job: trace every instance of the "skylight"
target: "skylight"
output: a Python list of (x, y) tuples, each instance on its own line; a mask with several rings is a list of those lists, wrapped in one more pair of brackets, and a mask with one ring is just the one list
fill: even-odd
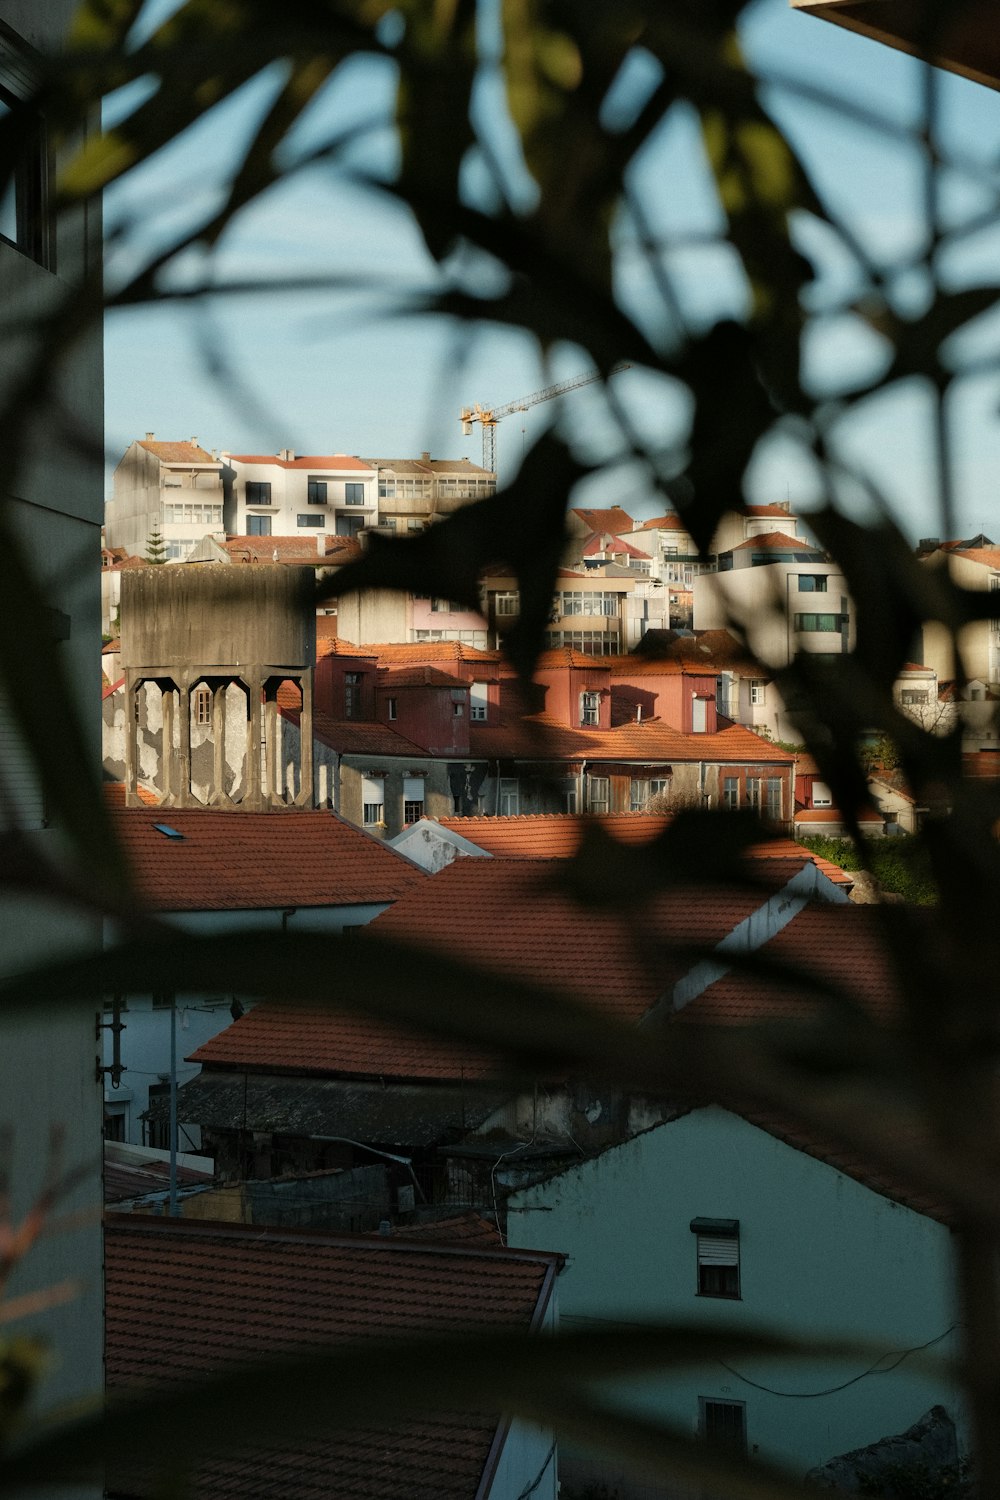
[(167, 838), (175, 840), (185, 840), (185, 835), (171, 826), (164, 823), (154, 823), (154, 828)]

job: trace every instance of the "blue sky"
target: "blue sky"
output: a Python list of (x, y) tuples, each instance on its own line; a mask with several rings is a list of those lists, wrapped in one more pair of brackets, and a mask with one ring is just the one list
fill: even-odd
[[(194, 436), (207, 448), (394, 455), (479, 456), (479, 435), (463, 439), (457, 414), (465, 403), (501, 404), (587, 368), (579, 349), (556, 348), (545, 364), (533, 339), (513, 331), (383, 317), (376, 299), (355, 289), (291, 296), (262, 292), (249, 299), (112, 313), (106, 331), (107, 443), (111, 466), (133, 438), (152, 430), (165, 440)], [(234, 224), (220, 246), (215, 274), (267, 278), (318, 271), (401, 290), (428, 282), (434, 270), (407, 211), (342, 177), (313, 170), (272, 191)], [(918, 251), (922, 242), (921, 179), (916, 154), (781, 88), (768, 97), (822, 190), (879, 261)], [(757, 67), (835, 92), (903, 127), (919, 119), (920, 70), (912, 60), (785, 7), (785, 0), (758, 0), (746, 15), (743, 43)], [(107, 223), (132, 222), (119, 263), (125, 265), (212, 200), (240, 138), (278, 80), (261, 79), (107, 198)], [(839, 450), (878, 487), (910, 535), (940, 534), (927, 447), (929, 404), (916, 385), (880, 400), (842, 425)], [(680, 108), (645, 150), (633, 180), (657, 229), (669, 235), (715, 232), (719, 225), (692, 115)], [(1000, 468), (1000, 380), (991, 375), (966, 383), (954, 407), (959, 528), (1000, 534), (996, 481)], [(302, 123), (301, 147), (333, 126), (389, 119), (393, 66), (368, 61), (346, 67)], [(941, 74), (942, 142), (954, 153), (982, 164), (1000, 156), (1000, 96)], [(670, 257), (692, 326), (741, 309), (744, 291), (726, 251), (697, 247)], [(833, 390), (850, 371), (878, 370), (883, 352), (856, 319), (825, 319), (808, 341), (807, 369), (817, 389)], [(748, 498), (817, 502), (817, 476), (792, 439), (779, 433), (762, 444), (747, 476)], [(669, 381), (632, 369), (616, 378), (638, 424), (660, 444), (682, 440), (688, 410)], [(611, 456), (617, 447), (598, 396), (582, 390), (560, 405), (564, 430), (589, 456)], [(640, 469), (611, 465), (577, 497), (584, 503), (619, 503), (644, 516), (657, 508)], [(990, 229), (942, 264), (952, 285), (995, 280), (999, 234)], [(544, 406), (506, 419), (499, 429), (500, 477), (509, 475), (553, 412)], [(802, 245), (823, 260), (822, 299), (850, 284), (849, 264), (824, 231), (804, 223)], [(626, 238), (618, 258), (618, 296), (641, 319), (648, 305), (647, 273)], [(971, 175), (951, 174), (946, 184), (946, 208), (956, 223), (989, 205)], [(358, 171), (392, 172), (392, 132), (375, 128), (350, 161)], [(985, 319), (966, 339), (966, 348), (988, 356), (996, 345), (996, 321)], [(919, 308), (927, 290), (919, 272), (898, 280), (899, 305)], [(496, 99), (486, 87), (478, 102), (486, 118), (496, 115)], [(147, 8), (150, 20), (176, 5), (176, 0), (158, 0)], [(866, 506), (847, 483), (844, 503)], [(179, 273), (200, 267), (192, 256)]]

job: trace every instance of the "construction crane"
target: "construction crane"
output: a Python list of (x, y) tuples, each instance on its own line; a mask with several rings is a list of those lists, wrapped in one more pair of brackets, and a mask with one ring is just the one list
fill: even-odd
[[(464, 436), (471, 436), (473, 424), (478, 421), (482, 430), (482, 467), (496, 473), (496, 427), (502, 418), (519, 411), (523, 411), (574, 390), (594, 383), (602, 379), (601, 373), (595, 372), (552, 385), (523, 398), (509, 402), (501, 406), (490, 408), (477, 404), (472, 408), (464, 408), (460, 415)], [(612, 367), (610, 375), (630, 367), (627, 363), (621, 362)]]

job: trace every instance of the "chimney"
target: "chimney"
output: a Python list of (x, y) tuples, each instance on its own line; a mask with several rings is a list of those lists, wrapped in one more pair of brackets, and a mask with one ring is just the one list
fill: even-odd
[(286, 462), (293, 462), (295, 459), (295, 454), (294, 450), (288, 449), (279, 450), (279, 458)]
[(429, 451), (423, 451), (421, 455), (421, 460), (425, 462), (431, 461), (431, 455)]
[(327, 548), (327, 538), (326, 534), (322, 532), (318, 532), (316, 536), (317, 550), (318, 555), (322, 557), (325, 556)]
[(147, 431), (145, 435), (145, 441), (149, 442), (153, 440), (155, 435), (154, 432)]
[(189, 440), (192, 446), (198, 446), (198, 440), (196, 436), (192, 436)]

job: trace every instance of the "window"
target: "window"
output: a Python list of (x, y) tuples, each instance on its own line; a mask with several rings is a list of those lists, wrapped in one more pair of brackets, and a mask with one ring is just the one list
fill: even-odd
[(650, 798), (661, 797), (665, 797), (669, 794), (670, 788), (670, 778), (661, 778), (659, 779), (652, 779), (649, 783), (649, 792)]
[(307, 504), (325, 505), (327, 501), (327, 481), (315, 479), (308, 479), (307, 484)]
[(746, 1403), (706, 1398), (699, 1398), (699, 1429), (706, 1443), (726, 1449), (738, 1455), (745, 1455), (747, 1451), (746, 1420)]
[(364, 491), (364, 484), (360, 482), (347, 482), (345, 485), (345, 504), (359, 506), (364, 504), (365, 500)]
[[(48, 215), (49, 155), (44, 122), (37, 114), (30, 126), (26, 120), (26, 134), (19, 146), (17, 162), (12, 177), (0, 185), (0, 237), (23, 254), (50, 270), (55, 270), (54, 237)], [(0, 42), (0, 117), (9, 114), (12, 108), (32, 95), (37, 83), (31, 61), (4, 37)]]
[(516, 816), (519, 812), (519, 782), (517, 778), (500, 778), (498, 797), (498, 812), (500, 816)]
[(212, 691), (206, 687), (198, 687), (194, 694), (194, 716), (196, 725), (210, 725), (212, 718)]
[(410, 824), (419, 820), (424, 814), (424, 797), (425, 787), (424, 778), (420, 776), (404, 776), (403, 781), (403, 820), (405, 824)]
[(124, 1143), (126, 1136), (125, 1128), (126, 1122), (124, 1105), (106, 1105), (104, 1111), (104, 1127), (103, 1134), (105, 1140)]
[(464, 702), (456, 698), (452, 703), (452, 707), (453, 717), (460, 717), (464, 716)]
[(247, 514), (247, 536), (271, 536), (271, 516)]
[(697, 1218), (691, 1221), (690, 1228), (696, 1237), (697, 1295), (736, 1299), (740, 1298), (740, 1245), (738, 1220)]
[(246, 494), (245, 498), (248, 505), (269, 505), (271, 501), (271, 482), (247, 481), (245, 486)]
[(154, 993), (152, 996), (152, 1008), (155, 1010), (168, 1010), (172, 1009), (174, 1001), (174, 996), (170, 993)]
[(483, 721), (487, 720), (488, 698), (488, 689), (486, 683), (473, 682), (470, 686), (470, 718), (474, 721)]
[(739, 781), (737, 777), (726, 776), (723, 782), (723, 806), (728, 809), (737, 809), (739, 805)]
[(563, 806), (564, 813), (575, 815), (578, 810), (578, 799), (576, 787), (564, 790), (562, 794)]
[(450, 613), (453, 608), (452, 602), (447, 599), (433, 597), (430, 604), (431, 612), (442, 613)]
[(766, 680), (756, 679), (750, 681), (750, 704), (756, 706), (763, 706), (766, 701), (766, 691), (767, 685)]
[(519, 591), (513, 591), (495, 594), (495, 611), (498, 616), (509, 616), (519, 614)]
[(574, 631), (552, 630), (545, 633), (546, 645), (553, 648), (568, 646), (590, 654), (601, 655), (618, 654), (620, 647), (620, 639), (617, 632), (584, 629)]
[(761, 804), (761, 779), (758, 777), (752, 777), (747, 779), (747, 796), (750, 807), (759, 811)]
[(361, 705), (361, 696), (362, 674), (358, 672), (346, 672), (344, 679), (344, 712), (346, 718), (354, 718), (359, 716)]
[[(152, 1119), (144, 1121), (145, 1145), (162, 1150), (168, 1150), (170, 1145), (169, 1134), (169, 1120), (166, 1116), (161, 1119)], [(157, 1099), (169, 1099), (170, 1082), (150, 1083), (148, 1090), (149, 1105), (151, 1108)]]
[(841, 629), (841, 615), (834, 614), (799, 613), (794, 616), (794, 627), (796, 631), (805, 632), (834, 632)]
[(588, 801), (589, 811), (593, 813), (608, 813), (610, 804), (610, 778), (605, 776), (590, 776), (588, 783)]
[(306, 513), (299, 513), (296, 518), (296, 523), (299, 528), (316, 528), (323, 529), (325, 526), (325, 518), (322, 514)]
[(812, 784), (812, 806), (816, 808), (832, 806), (832, 794), (828, 785), (820, 780), (814, 780)]
[(408, 518), (407, 523), (407, 529), (410, 531), (422, 531), (424, 528), (424, 521), (420, 518)]
[(617, 616), (619, 610), (618, 595), (576, 590), (559, 592), (556, 596), (554, 606), (556, 614), (561, 616), (580, 615), (598, 615)]
[(642, 812), (645, 808), (649, 797), (649, 781), (633, 779), (630, 785), (630, 813)]
[(802, 592), (828, 592), (828, 579), (826, 575), (803, 574), (798, 576), (798, 589)]
[(600, 713), (600, 694), (596, 691), (585, 691), (580, 694), (580, 722), (582, 726), (597, 727), (599, 723)]
[(927, 705), (929, 698), (928, 690), (906, 689), (901, 690), (901, 701), (903, 705), (914, 706)]
[(388, 697), (388, 720), (395, 721), (398, 716), (398, 699), (395, 697)]
[(782, 783), (780, 778), (767, 778), (767, 817), (774, 821), (780, 821), (782, 814)]
[(363, 823), (365, 827), (378, 826), (384, 824), (384, 777), (363, 775), (362, 779)]
[(355, 537), (365, 525), (364, 517), (337, 515), (336, 522), (336, 534), (340, 536)]

